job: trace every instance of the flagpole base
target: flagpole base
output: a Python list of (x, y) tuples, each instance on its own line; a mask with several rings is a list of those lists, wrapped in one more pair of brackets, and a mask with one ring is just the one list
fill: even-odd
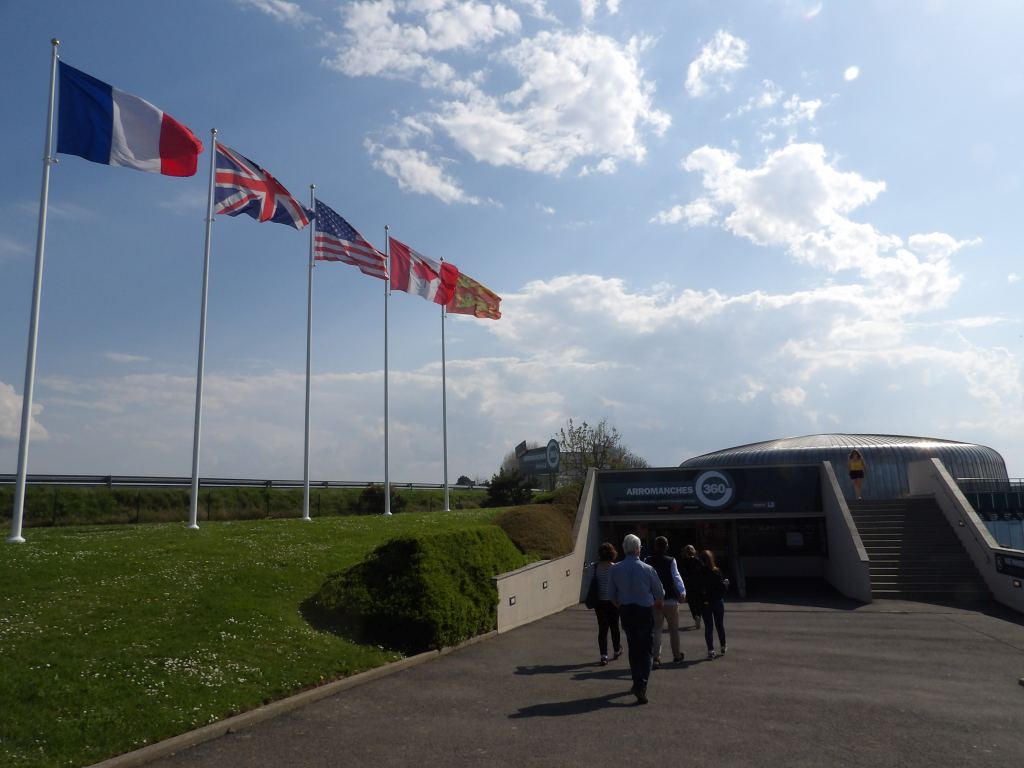
[(5, 540), (9, 543), (25, 543), (26, 540), (20, 535), (12, 535)]
[(301, 520), (307, 522), (311, 522), (312, 520), (312, 518), (311, 517), (307, 515), (302, 517)]
[(384, 516), (392, 516), (392, 513), (389, 511), (383, 513)]
[(187, 527), (188, 530), (199, 530), (199, 525), (196, 523), (192, 523), (194, 524), (189, 524)]

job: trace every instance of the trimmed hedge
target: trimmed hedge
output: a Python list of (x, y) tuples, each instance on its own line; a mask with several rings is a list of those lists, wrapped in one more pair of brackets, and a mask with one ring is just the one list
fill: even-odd
[(557, 489), (553, 492), (538, 495), (537, 503), (511, 509), (501, 513), (495, 519), (495, 523), (502, 528), (521, 552), (538, 559), (550, 559), (569, 554), (572, 550), (574, 543), (572, 536), (582, 485), (573, 485)]
[(510, 539), (520, 551), (537, 559), (552, 559), (572, 552), (572, 522), (567, 520), (559, 509), (551, 505), (529, 505), (506, 510), (495, 517), (495, 524), (502, 528)]
[(377, 548), (365, 561), (347, 570), (331, 575), (304, 607), (310, 620), (362, 643), (369, 643), (411, 654), (452, 645), (494, 628), (496, 624), (497, 591), (492, 580), (495, 575), (521, 567), (528, 562), (499, 527), (488, 526), (479, 529), (394, 539)]

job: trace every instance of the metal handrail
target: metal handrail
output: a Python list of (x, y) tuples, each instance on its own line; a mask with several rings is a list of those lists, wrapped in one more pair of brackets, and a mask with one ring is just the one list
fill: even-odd
[[(141, 476), (29, 474), (26, 479), (27, 484), (40, 486), (129, 487), (133, 488), (148, 487), (190, 488), (192, 477)], [(305, 487), (303, 480), (282, 480), (215, 478), (199, 478), (201, 488), (238, 488), (251, 487), (273, 489), (293, 489)], [(325, 481), (310, 482), (310, 488), (363, 488), (381, 483), (374, 481)], [(416, 489), (444, 489), (444, 483), (392, 482), (393, 487)], [(16, 481), (16, 474), (0, 474), (0, 485), (13, 485)], [(449, 484), (449, 488), (461, 490), (481, 490), (485, 486)]]

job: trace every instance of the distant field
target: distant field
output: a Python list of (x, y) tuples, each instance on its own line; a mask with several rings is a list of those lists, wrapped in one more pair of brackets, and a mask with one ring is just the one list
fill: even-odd
[(179, 524), (98, 526), (34, 529), (24, 545), (0, 544), (0, 766), (84, 765), (237, 713), (312, 685), (384, 664), (396, 655), (313, 630), (300, 615), (298, 605), (315, 591), (326, 575), (358, 563), (376, 546), (394, 536), (488, 525), (497, 509), (442, 513), (410, 513), (392, 516), (327, 517), (310, 522), (287, 520), (204, 523), (199, 531), (187, 531)]

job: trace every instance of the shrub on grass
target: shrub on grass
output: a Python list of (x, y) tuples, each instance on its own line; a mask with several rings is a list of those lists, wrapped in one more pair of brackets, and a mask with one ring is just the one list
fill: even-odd
[(310, 618), (356, 640), (398, 650), (408, 654), (452, 645), (494, 628), (496, 624), (497, 591), (492, 580), (493, 576), (523, 566), (526, 560), (498, 527), (489, 526), (477, 529), (394, 539), (377, 548), (365, 561), (349, 569), (330, 576), (305, 606)]
[(488, 507), (498, 507), (524, 504), (530, 501), (532, 494), (529, 484), (528, 479), (523, 477), (517, 470), (507, 471), (503, 468), (493, 476), (487, 491), (487, 497), (481, 506)]
[(544, 504), (532, 504), (507, 510), (496, 516), (495, 523), (501, 528), (520, 551), (527, 555), (541, 559), (550, 559), (568, 554), (572, 551), (573, 545), (572, 533), (573, 523), (557, 506)]

